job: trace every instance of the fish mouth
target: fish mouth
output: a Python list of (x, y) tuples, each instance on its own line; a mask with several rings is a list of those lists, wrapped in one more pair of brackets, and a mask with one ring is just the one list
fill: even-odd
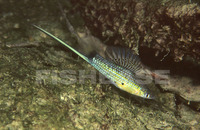
[(153, 94), (148, 92), (148, 93), (144, 95), (144, 98), (147, 99), (152, 99), (152, 100), (156, 99), (156, 96)]

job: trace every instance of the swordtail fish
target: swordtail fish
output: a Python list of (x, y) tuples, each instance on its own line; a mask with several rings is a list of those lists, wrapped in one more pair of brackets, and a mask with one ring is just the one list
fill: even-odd
[(154, 95), (149, 91), (148, 87), (138, 82), (136, 78), (136, 73), (142, 69), (142, 66), (138, 56), (131, 51), (130, 49), (126, 48), (107, 46), (100, 41), (100, 40), (93, 36), (88, 33), (87, 35), (82, 35), (76, 32), (73, 27), (69, 22), (68, 19), (66, 20), (68, 28), (72, 34), (76, 37), (81, 48), (81, 51), (78, 51), (60, 39), (50, 33), (39, 27), (35, 25), (33, 25), (33, 26), (54, 39), (68, 48), (79, 56), (86, 61), (95, 68), (107, 78), (117, 87), (122, 90), (134, 95), (144, 98), (149, 99), (153, 99)]

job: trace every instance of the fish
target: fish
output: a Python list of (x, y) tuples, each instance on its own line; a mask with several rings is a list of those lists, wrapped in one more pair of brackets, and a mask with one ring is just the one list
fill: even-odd
[(132, 50), (128, 48), (117, 47), (111, 46), (107, 46), (104, 44), (97, 38), (89, 34), (89, 33), (82, 35), (76, 32), (72, 25), (70, 23), (68, 19), (66, 19), (66, 21), (69, 31), (76, 37), (78, 42), (81, 47), (82, 51), (79, 51), (73, 48), (67, 43), (66, 43), (52, 34), (48, 32), (40, 27), (36, 25), (33, 25), (33, 26), (47, 35), (51, 37), (63, 45), (68, 48), (87, 62), (91, 65), (108, 79), (118, 88), (133, 95), (147, 99), (154, 99), (154, 95), (149, 89), (147, 86), (142, 84), (137, 81), (136, 75), (142, 68), (142, 64), (138, 56), (139, 55), (134, 54)]

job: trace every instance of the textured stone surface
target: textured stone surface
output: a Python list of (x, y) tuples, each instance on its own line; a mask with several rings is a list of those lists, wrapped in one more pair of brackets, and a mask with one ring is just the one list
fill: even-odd
[[(33, 23), (44, 28), (62, 39), (67, 39), (67, 41), (71, 41), (70, 45), (75, 45), (76, 43), (64, 26), (61, 25), (59, 9), (53, 1), (37, 0), (25, 0), (17, 1), (9, 0), (7, 1), (0, 1), (0, 9), (1, 13), (0, 24), (0, 83), (0, 129), (176, 129), (200, 129), (199, 121), (200, 117), (199, 112), (193, 110), (189, 107), (182, 104), (176, 107), (173, 93), (158, 93), (159, 96), (157, 101), (148, 101), (136, 98), (121, 91), (110, 85), (91, 84), (91, 80), (86, 80), (85, 84), (76, 83), (66, 85), (70, 82), (65, 76), (64, 80), (59, 73), (63, 70), (74, 70), (78, 76), (78, 70), (85, 69), (87, 73), (94, 69), (81, 59), (78, 59), (77, 56), (37, 30), (31, 27), (29, 23)], [(36, 73), (41, 70), (46, 70), (47, 77), (39, 83), (36, 80), (41, 78)], [(72, 14), (70, 16), (73, 24), (76, 24), (83, 19)], [(65, 4), (70, 5), (66, 2)]]
[(189, 101), (193, 101), (200, 102), (200, 86), (199, 84), (195, 84), (190, 78), (184, 77), (170, 77), (168, 83), (169, 84), (161, 85), (161, 87), (165, 90), (172, 91), (178, 94), (184, 98)]
[(109, 41), (113, 44), (120, 44), (126, 46), (134, 46), (136, 51), (138, 46), (147, 46), (150, 48), (158, 50), (155, 54), (156, 56), (164, 51), (169, 52), (176, 62), (181, 61), (183, 57), (188, 55), (195, 59), (199, 61), (200, 55), (200, 8), (198, 4), (194, 3), (187, 3), (179, 1), (167, 1), (169, 2), (159, 0), (149, 3), (148, 1), (126, 0), (122, 1), (114, 0), (83, 0), (78, 4), (78, 1), (71, 1), (76, 5), (80, 5), (79, 9), (81, 8), (84, 19), (87, 21), (86, 24), (92, 30), (96, 30), (95, 32), (99, 35), (106, 37), (114, 37)]

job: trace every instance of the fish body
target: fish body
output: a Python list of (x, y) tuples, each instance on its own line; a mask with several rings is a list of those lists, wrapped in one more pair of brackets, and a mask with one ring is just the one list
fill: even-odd
[(135, 79), (131, 71), (121, 66), (119, 66), (114, 63), (107, 60), (99, 55), (95, 55), (97, 56), (93, 57), (91, 62), (89, 63), (93, 66), (100, 72), (110, 80), (114, 85), (122, 90), (134, 95), (136, 95), (145, 98), (151, 98), (149, 93), (147, 89), (146, 90), (138, 84), (137, 84)]
[[(43, 29), (35, 25), (32, 25), (41, 31), (48, 35), (60, 43), (67, 47), (86, 61), (95, 68), (112, 82), (114, 85), (122, 90), (134, 95), (144, 98), (151, 99), (153, 98), (153, 96), (148, 89), (137, 82), (135, 78), (135, 73), (141, 69), (141, 63), (136, 55), (135, 55), (128, 49), (123, 49), (116, 47), (106, 47), (103, 45), (98, 41), (100, 46), (104, 48), (104, 52), (100, 52), (100, 49), (94, 49), (94, 51), (86, 52), (83, 54), (73, 48), (66, 43), (61, 40)], [(73, 28), (68, 21), (68, 27), (71, 32), (77, 37), (79, 44), (86, 44), (87, 46), (92, 45), (87, 41), (94, 42), (98, 40), (94, 37), (89, 35), (89, 36), (85, 38), (81, 38), (74, 30)], [(94, 44), (96, 43), (91, 43)]]

